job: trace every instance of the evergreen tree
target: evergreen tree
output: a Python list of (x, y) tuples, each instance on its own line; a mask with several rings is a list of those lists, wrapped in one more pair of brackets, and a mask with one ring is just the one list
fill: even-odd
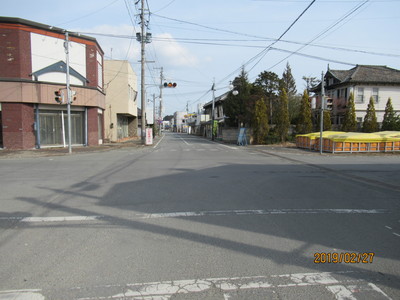
[(290, 125), (288, 109), (288, 97), (285, 89), (283, 87), (280, 91), (279, 103), (277, 112), (276, 127), (276, 131), (282, 143), (283, 142), (287, 139), (288, 132)]
[(224, 113), (228, 118), (226, 120), (227, 125), (236, 127), (245, 125), (246, 118), (248, 114), (246, 104), (249, 101), (251, 85), (248, 81), (248, 77), (243, 67), (241, 73), (238, 77), (236, 77), (232, 83), (237, 91), (240, 92), (236, 96), (231, 93), (229, 94), (223, 103), (223, 107)]
[(268, 121), (267, 106), (263, 98), (260, 98), (256, 101), (255, 106), (253, 121), (253, 132), (254, 142), (257, 144), (261, 144), (265, 143), (265, 140), (269, 130)]
[(350, 132), (351, 131), (356, 131), (357, 127), (357, 123), (355, 110), (354, 95), (353, 93), (350, 93), (349, 100), (348, 99), (347, 109), (345, 113), (343, 122), (341, 128), (342, 131)]
[(383, 119), (382, 126), (381, 130), (384, 131), (389, 130), (387, 131), (393, 130), (397, 130), (396, 128), (398, 127), (396, 123), (397, 123), (398, 117), (396, 117), (396, 115), (394, 111), (391, 98), (388, 98), (388, 100), (386, 104), (385, 111)]
[(269, 114), (269, 120), (271, 124), (275, 121), (272, 118), (276, 109), (278, 101), (279, 88), (281, 80), (277, 74), (273, 72), (263, 71), (258, 76), (254, 83), (254, 86), (261, 87), (265, 96), (267, 107)]
[[(324, 110), (323, 115), (324, 113), (323, 122), (323, 131), (328, 131), (332, 129), (332, 125), (330, 112), (326, 110)], [(317, 131), (320, 131), (320, 114), (319, 112), (317, 119)]]
[(297, 123), (296, 122), (298, 117), (301, 99), (301, 98), (296, 95), (297, 94), (296, 85), (289, 63), (287, 63), (286, 68), (283, 73), (282, 76), (281, 83), (281, 87), (285, 89), (288, 97), (288, 103), (289, 119), (291, 124)]
[(324, 117), (323, 121), (324, 131), (328, 131), (332, 129), (331, 113), (329, 111), (325, 110), (324, 111)]
[(370, 96), (370, 100), (367, 109), (362, 128), (363, 132), (369, 132), (367, 133), (375, 132), (379, 130), (379, 126), (378, 126), (376, 114), (374, 104), (374, 98)]
[(296, 128), (298, 133), (304, 134), (309, 133), (312, 131), (312, 121), (311, 108), (309, 100), (309, 96), (307, 90), (304, 90), (304, 91), (301, 103), (300, 112), (297, 125)]
[(310, 77), (303, 76), (302, 78), (306, 83), (306, 88), (308, 93), (310, 93), (311, 88), (315, 87), (316, 86), (320, 83), (320, 80), (315, 77), (308, 76)]
[(283, 73), (282, 75), (281, 84), (281, 88), (284, 88), (286, 91), (288, 98), (294, 97), (297, 93), (296, 85), (295, 80), (292, 74), (291, 68), (288, 62), (287, 63), (286, 68)]

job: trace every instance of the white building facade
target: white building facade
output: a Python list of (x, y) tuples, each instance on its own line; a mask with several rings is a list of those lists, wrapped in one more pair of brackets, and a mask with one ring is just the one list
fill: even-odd
[[(331, 110), (332, 125), (341, 125), (347, 106), (350, 94), (353, 93), (355, 102), (356, 116), (359, 125), (363, 122), (371, 96), (374, 100), (374, 104), (378, 123), (382, 123), (386, 104), (389, 98), (391, 98), (393, 107), (396, 112), (400, 114), (400, 70), (393, 69), (385, 66), (358, 65), (350, 70), (328, 70), (324, 77), (325, 83), (325, 95), (329, 104), (328, 105)], [(321, 84), (312, 90), (316, 93), (317, 103), (317, 108), (320, 107), (321, 91)]]

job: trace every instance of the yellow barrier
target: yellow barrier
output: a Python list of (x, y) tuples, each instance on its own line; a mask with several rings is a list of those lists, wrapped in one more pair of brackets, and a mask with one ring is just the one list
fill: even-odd
[[(337, 152), (351, 152), (349, 153), (358, 152), (393, 152), (400, 151), (400, 131), (387, 131), (372, 133), (341, 132), (326, 131), (323, 134), (323, 139), (322, 148), (324, 152), (336, 153)], [(297, 147), (312, 150), (319, 150), (320, 146), (320, 132), (314, 132), (314, 133), (299, 135), (296, 136), (296, 143)]]

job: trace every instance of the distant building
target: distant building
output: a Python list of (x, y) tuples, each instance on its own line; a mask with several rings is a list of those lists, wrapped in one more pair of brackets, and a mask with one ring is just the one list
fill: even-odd
[[(223, 94), (214, 98), (214, 121), (217, 123), (216, 136), (217, 137), (222, 135), (222, 128), (224, 125), (225, 121), (225, 117), (223, 109), (223, 104), (225, 100), (228, 96), (230, 92), (227, 92)], [(212, 116), (212, 103), (213, 101), (210, 101), (203, 106), (205, 115), (208, 115), (209, 117), (203, 120), (201, 124), (205, 128), (201, 130), (204, 131), (204, 135), (207, 137), (211, 137), (212, 121), (213, 117)]]
[[(357, 122), (361, 124), (365, 116), (370, 97), (374, 98), (375, 109), (378, 122), (381, 123), (383, 119), (385, 107), (388, 99), (390, 96), (395, 111), (400, 113), (400, 70), (393, 69), (385, 66), (362, 65), (358, 65), (350, 70), (334, 70), (328, 69), (324, 77), (325, 83), (325, 93), (331, 114), (332, 124), (337, 126), (341, 125), (347, 106), (348, 100), (350, 93), (354, 94)], [(316, 108), (319, 108), (321, 104), (321, 83), (311, 91), (316, 95)]]
[(175, 112), (174, 115), (173, 131), (176, 132), (187, 132), (188, 128), (187, 121), (187, 112), (179, 111), (181, 112)]
[(120, 140), (139, 136), (138, 135), (138, 131), (137, 84), (137, 77), (129, 62), (124, 60), (104, 60), (104, 75), (105, 81), (104, 86), (106, 94), (105, 119), (105, 139), (108, 141), (115, 142)]
[[(65, 33), (63, 29), (18, 18), (0, 17), (0, 147), (11, 149), (27, 149), (58, 146), (65, 146), (68, 142), (66, 93), (66, 55), (64, 47)], [(102, 143), (104, 138), (103, 125), (103, 114), (105, 106), (105, 95), (103, 89), (103, 52), (95, 38), (69, 33), (69, 53), (71, 90), (76, 93), (76, 97), (71, 106), (71, 123), (72, 129), (71, 144), (76, 145), (97, 145)], [(58, 104), (55, 100), (56, 90), (64, 95), (64, 104)]]
[(210, 116), (207, 114), (205, 114), (205, 110), (203, 108), (203, 104), (198, 104), (197, 111), (196, 113), (188, 114), (188, 118), (187, 121), (189, 128), (189, 133), (191, 134), (204, 136), (205, 134), (205, 126), (200, 125), (203, 123), (203, 124), (207, 122), (208, 121)]

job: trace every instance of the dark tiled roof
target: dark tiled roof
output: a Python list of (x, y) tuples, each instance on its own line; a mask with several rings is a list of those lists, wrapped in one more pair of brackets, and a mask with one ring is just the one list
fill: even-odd
[(393, 83), (400, 84), (400, 70), (393, 69), (386, 66), (360, 65), (357, 66), (349, 70), (329, 70), (328, 72), (342, 83), (380, 83), (384, 84)]
[[(229, 91), (219, 96), (215, 97), (215, 104), (219, 102), (223, 102), (227, 97), (229, 93)], [(203, 108), (205, 108), (209, 106), (212, 106), (212, 101), (210, 101), (203, 105)]]

